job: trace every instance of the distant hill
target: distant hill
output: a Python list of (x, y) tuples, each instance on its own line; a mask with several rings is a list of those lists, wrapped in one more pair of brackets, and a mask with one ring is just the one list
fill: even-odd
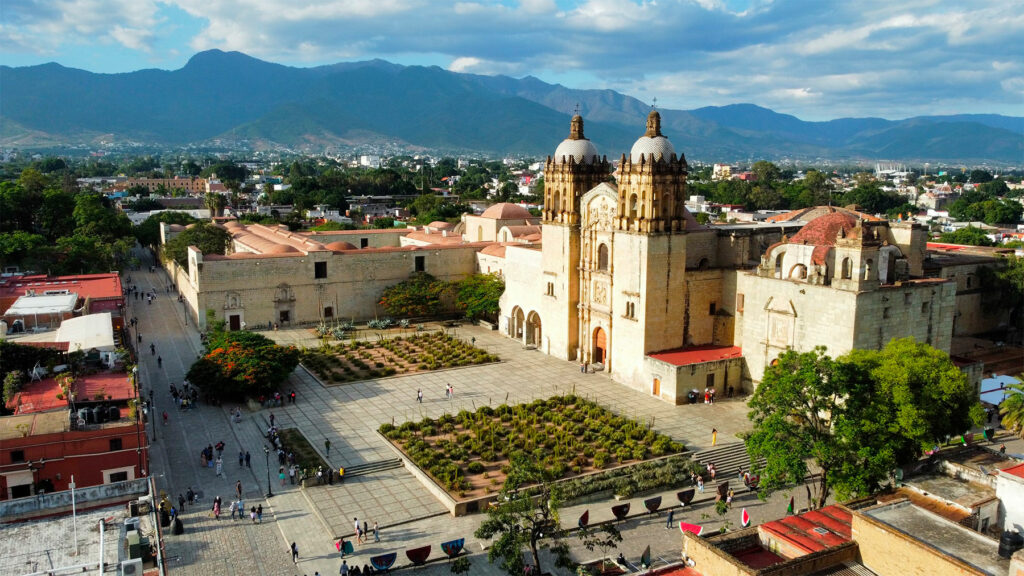
[[(492, 154), (516, 153), (545, 156), (568, 134), (568, 118), (577, 104), (586, 121), (586, 134), (611, 159), (625, 152), (642, 132), (649, 105), (611, 90), (575, 90), (527, 77), (520, 79), (455, 73), (435, 67), (403, 66), (379, 60), (297, 68), (262, 61), (240, 53), (213, 50), (197, 54), (179, 71), (143, 70), (120, 74), (97, 74), (53, 64), (18, 68), (0, 67), (0, 145), (26, 147), (124, 140), (156, 145), (179, 146), (224, 138), (247, 139), (260, 145), (322, 150), (325, 146), (388, 143), (444, 151), (473, 151)], [(690, 159), (723, 161), (761, 159), (899, 160), (1019, 163), (1024, 159), (1024, 118), (984, 114), (925, 116), (897, 121), (874, 118), (849, 118), (812, 123), (748, 103), (686, 111), (662, 109), (663, 130)]]

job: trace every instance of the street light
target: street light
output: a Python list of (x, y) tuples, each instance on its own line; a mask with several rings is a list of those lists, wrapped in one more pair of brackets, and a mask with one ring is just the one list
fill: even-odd
[(264, 446), (266, 466), (267, 470), (267, 474), (268, 490), (266, 494), (267, 498), (273, 497), (273, 495), (270, 477), (269, 460), (269, 456), (270, 450), (268, 446)]
[(153, 425), (153, 441), (155, 442), (157, 439), (157, 423), (156, 410), (154, 398), (154, 393), (151, 388), (149, 392), (150, 400), (150, 404), (149, 411), (151, 416), (151, 420)]

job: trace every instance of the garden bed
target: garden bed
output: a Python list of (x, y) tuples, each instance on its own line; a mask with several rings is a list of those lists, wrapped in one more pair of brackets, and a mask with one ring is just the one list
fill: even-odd
[(283, 450), (294, 454), (297, 466), (301, 472), (301, 477), (314, 477), (318, 467), (322, 466), (325, 471), (330, 470), (330, 466), (325, 462), (304, 436), (300, 430), (292, 428), (285, 428), (278, 431)]
[(490, 363), (499, 361), (498, 357), (442, 332), (432, 332), (383, 339), (376, 341), (359, 340), (303, 351), (301, 360), (304, 366), (314, 373), (324, 384), (341, 383), (448, 368)]
[[(453, 497), (462, 500), (484, 497), (500, 491), (507, 475), (510, 455), (516, 451), (523, 452), (552, 471), (556, 478), (570, 478), (593, 473), (614, 465), (632, 464), (683, 452), (684, 446), (650, 429), (646, 424), (616, 415), (596, 404), (573, 395), (566, 395), (515, 406), (482, 407), (473, 413), (464, 410), (455, 415), (444, 415), (436, 420), (427, 418), (419, 422), (407, 422), (397, 427), (385, 423), (379, 430), (411, 461), (430, 476)], [(687, 477), (680, 466), (661, 474), (659, 481), (675, 482)], [(611, 482), (621, 485), (629, 480), (616, 479)], [(579, 495), (584, 487), (572, 491)]]

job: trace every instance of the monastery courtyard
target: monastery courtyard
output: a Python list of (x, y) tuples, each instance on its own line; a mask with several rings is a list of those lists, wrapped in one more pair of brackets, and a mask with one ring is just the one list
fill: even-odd
[[(497, 565), (488, 565), (481, 541), (473, 535), (482, 515), (453, 518), (407, 469), (397, 468), (349, 479), (344, 483), (301, 490), (298, 486), (279, 484), (274, 454), (269, 459), (273, 498), (265, 498), (268, 474), (264, 435), (272, 411), (280, 428), (298, 428), (323, 455), (325, 438), (331, 440), (329, 463), (336, 468), (393, 459), (397, 456), (376, 431), (381, 423), (414, 420), (491, 405), (514, 404), (574, 392), (627, 417), (653, 421), (653, 427), (696, 451), (710, 447), (712, 428), (718, 428), (718, 445), (740, 442), (736, 435), (749, 427), (742, 399), (724, 399), (713, 405), (673, 406), (622, 386), (601, 374), (581, 374), (577, 364), (557, 360), (484, 328), (473, 326), (447, 328), (449, 333), (501, 357), (500, 363), (323, 387), (300, 367), (281, 390), (297, 392), (297, 404), (252, 412), (244, 408), (242, 421), (233, 425), (229, 415), (236, 405), (207, 406), (183, 412), (173, 409), (168, 383), (180, 385), (188, 368), (201, 351), (198, 333), (186, 319), (173, 294), (164, 294), (167, 278), (161, 270), (135, 273), (140, 289), (154, 288), (160, 296), (150, 305), (131, 299), (129, 314), (138, 317), (142, 339), (140, 363), (144, 393), (154, 389), (157, 415), (167, 409), (170, 423), (146, 429), (157, 437), (150, 462), (158, 490), (166, 490), (173, 502), (190, 487), (203, 494), (200, 503), (183, 511), (184, 535), (165, 535), (165, 552), (170, 573), (204, 575), (227, 574), (336, 574), (341, 561), (333, 543), (338, 536), (352, 537), (352, 518), (381, 525), (381, 542), (357, 546), (353, 563), (368, 564), (370, 556), (397, 551), (397, 567), (406, 564), (404, 550), (430, 544), (432, 560), (441, 556), (440, 542), (464, 537), (473, 564), (470, 574), (502, 574)], [(665, 531), (665, 513), (641, 515), (642, 499), (634, 496), (631, 517), (619, 525), (625, 540), (617, 549), (635, 561), (649, 543), (654, 558), (678, 559), (681, 539), (677, 530)], [(725, 517), (714, 515), (711, 488), (684, 511), (676, 509), (675, 518), (717, 529), (726, 523), (738, 527), (740, 507), (747, 507), (755, 524), (784, 514), (789, 495), (781, 493), (766, 503), (738, 490), (735, 510)], [(241, 480), (246, 507), (264, 504), (263, 526), (231, 519), (227, 509), (237, 480)], [(570, 525), (588, 508), (592, 523), (612, 519), (610, 500), (562, 507), (563, 524)], [(263, 332), (283, 344), (317, 346), (319, 342), (307, 327)], [(199, 464), (201, 448), (224, 441), (224, 476)], [(441, 561), (418, 570), (424, 574), (449, 574), (447, 562)], [(219, 521), (211, 517), (212, 498), (222, 496), (225, 511)], [(238, 450), (251, 452), (251, 469), (238, 467)], [(288, 546), (295, 541), (300, 550), (299, 565), (292, 565)], [(601, 552), (574, 551), (578, 560), (598, 558)], [(675, 490), (664, 491), (664, 506), (676, 505)], [(454, 386), (454, 400), (445, 399), (445, 386)], [(423, 404), (416, 403), (416, 389), (423, 389)], [(145, 354), (151, 342), (156, 344), (156, 355)]]

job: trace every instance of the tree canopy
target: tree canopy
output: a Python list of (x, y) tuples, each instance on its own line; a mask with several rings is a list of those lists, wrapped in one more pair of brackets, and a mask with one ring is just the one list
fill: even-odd
[(133, 231), (136, 238), (141, 246), (155, 246), (159, 244), (160, 240), (160, 223), (188, 225), (199, 221), (185, 212), (167, 211), (156, 214), (150, 216), (144, 221), (138, 225), (134, 226)]
[(442, 297), (448, 289), (448, 284), (426, 273), (421, 272), (412, 274), (407, 280), (385, 289), (378, 303), (383, 307), (388, 314), (395, 316), (431, 316), (440, 312), (442, 308)]
[(217, 323), (209, 334), (205, 354), (190, 367), (186, 376), (191, 383), (199, 387), (208, 396), (213, 398), (237, 400), (271, 394), (287, 378), (299, 362), (299, 351), (293, 346), (281, 346), (260, 334), (244, 331), (226, 332)]
[(963, 245), (984, 246), (995, 246), (995, 244), (982, 229), (968, 226), (951, 232), (946, 232), (940, 235), (939, 242)]
[(502, 278), (495, 274), (474, 274), (457, 283), (456, 290), (456, 305), (465, 312), (466, 316), (471, 319), (482, 319), (495, 320), (499, 311), (499, 300), (505, 289), (505, 284)]
[(887, 481), (893, 469), (920, 456), (923, 451), (953, 434), (958, 434), (983, 421), (983, 412), (965, 375), (953, 365), (947, 354), (909, 339), (891, 341), (882, 351), (856, 350), (838, 359), (831, 359), (821, 347), (809, 352), (786, 351), (768, 369), (748, 405), (754, 426), (745, 441), (752, 462), (764, 457), (766, 464), (759, 471), (761, 496), (806, 480), (811, 462), (822, 471), (815, 482), (816, 506), (823, 506), (833, 491), (842, 499), (871, 493)]
[(229, 233), (221, 228), (209, 223), (198, 223), (186, 229), (169, 241), (164, 246), (163, 257), (168, 260), (173, 260), (183, 267), (187, 269), (188, 246), (195, 246), (204, 254), (224, 254), (231, 238)]

